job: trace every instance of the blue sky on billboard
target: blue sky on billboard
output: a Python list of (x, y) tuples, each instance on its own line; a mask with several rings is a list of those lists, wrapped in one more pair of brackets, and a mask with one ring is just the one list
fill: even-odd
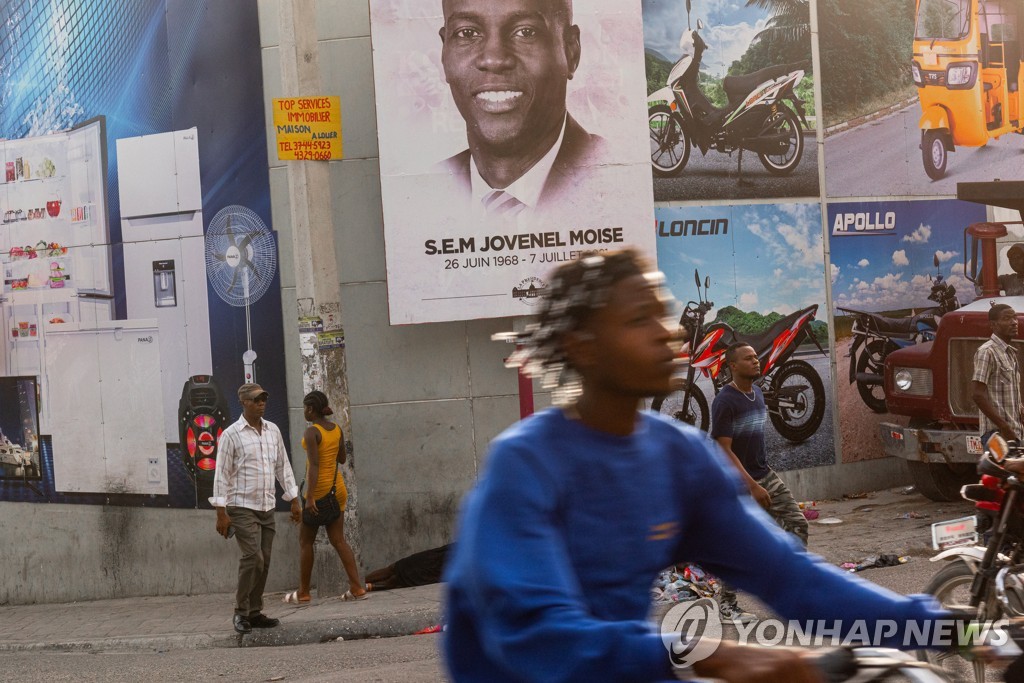
[(657, 249), (659, 266), (666, 276), (666, 283), (677, 300), (684, 302), (695, 298), (694, 269), (711, 277), (710, 298), (717, 306), (709, 319), (713, 318), (719, 308), (731, 305), (744, 310), (767, 314), (774, 311), (784, 315), (814, 303), (824, 307), (825, 299), (824, 261), (820, 206), (816, 204), (788, 203), (773, 205), (761, 205), (657, 208), (655, 213), (658, 232)]
[(985, 220), (986, 207), (953, 200), (923, 201), (834, 203), (829, 205), (828, 220), (830, 235), (832, 293), (834, 305), (875, 312), (935, 305), (927, 300), (931, 285), (930, 277), (934, 275), (933, 256), (938, 255), (941, 273), (956, 289), (962, 301), (971, 300), (973, 285), (964, 277), (963, 230), (969, 223)]
[[(748, 8), (742, 0), (694, 0), (689, 25), (695, 30), (698, 17), (704, 22), (705, 27), (700, 33), (709, 47), (702, 60), (702, 70), (718, 77), (724, 76), (730, 64), (743, 55), (757, 33), (765, 28), (769, 15), (766, 11), (753, 7)], [(643, 0), (642, 4), (644, 28), (645, 48), (655, 50), (673, 63), (680, 57), (679, 43), (680, 38), (687, 27), (685, 4), (682, 0)]]

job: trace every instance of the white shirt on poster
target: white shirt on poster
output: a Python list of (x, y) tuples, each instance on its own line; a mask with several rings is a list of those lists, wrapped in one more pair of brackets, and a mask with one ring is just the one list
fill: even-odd
[[(522, 219), (529, 216), (535, 210), (556, 159), (562, 146), (567, 124), (568, 113), (563, 122), (558, 138), (546, 154), (523, 175), (503, 189), (507, 193), (527, 207), (515, 217), (517, 226), (521, 224)], [(475, 220), (492, 221), (495, 217), (488, 215), (483, 202), (487, 196), (494, 189), (481, 176), (474, 159), (470, 156), (470, 179), (473, 213)]]

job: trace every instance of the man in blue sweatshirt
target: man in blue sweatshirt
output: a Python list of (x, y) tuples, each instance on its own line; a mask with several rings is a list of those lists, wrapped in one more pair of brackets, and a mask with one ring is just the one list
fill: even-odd
[[(860, 618), (872, 634), (879, 619), (899, 623), (950, 617), (931, 598), (899, 596), (842, 572), (807, 553), (747, 497), (739, 479), (703, 433), (639, 409), (645, 396), (667, 392), (675, 363), (658, 279), (632, 250), (591, 256), (564, 265), (554, 275), (537, 321), (515, 339), (522, 345), (509, 361), (554, 387), (555, 406), (516, 424), (493, 441), (483, 476), (464, 502), (455, 551), (448, 565), (447, 626), (443, 648), (452, 680), (500, 683), (507, 681), (666, 681), (676, 675), (662, 638), (647, 621), (650, 585), (661, 568), (690, 560), (760, 598), (785, 619), (843, 621), (844, 628)], [(730, 681), (813, 683), (819, 675), (796, 650), (724, 644), (693, 667), (697, 675)], [(899, 631), (886, 643), (899, 643)]]

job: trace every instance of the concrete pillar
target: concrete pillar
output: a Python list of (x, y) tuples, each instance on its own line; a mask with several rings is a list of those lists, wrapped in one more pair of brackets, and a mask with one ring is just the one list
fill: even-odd
[[(296, 288), (299, 316), (321, 318), (324, 332), (341, 331), (340, 280), (335, 255), (329, 161), (287, 161)], [(348, 489), (348, 503), (345, 515), (345, 535), (358, 560), (360, 556), (360, 541), (356, 483), (353, 472), (354, 456), (351, 428), (345, 348), (307, 349), (303, 354), (304, 393), (317, 388), (327, 395), (334, 412), (333, 418), (343, 431), (348, 459), (341, 467)], [(315, 9), (314, 0), (280, 0), (280, 46), (282, 86), (285, 97), (325, 95), (321, 90)], [(320, 597), (339, 594), (348, 588), (348, 582), (336, 553), (321, 530), (316, 545), (313, 579)]]

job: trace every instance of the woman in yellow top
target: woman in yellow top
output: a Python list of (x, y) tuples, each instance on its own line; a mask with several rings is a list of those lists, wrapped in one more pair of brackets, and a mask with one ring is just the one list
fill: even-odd
[[(307, 455), (307, 492), (305, 505), (313, 514), (317, 513), (316, 500), (327, 495), (334, 484), (341, 515), (325, 527), (329, 541), (337, 552), (348, 577), (350, 588), (342, 597), (346, 600), (357, 600), (369, 597), (359, 576), (354, 554), (344, 535), (344, 514), (347, 498), (347, 490), (338, 466), (346, 461), (342, 431), (338, 425), (325, 418), (333, 413), (325, 393), (313, 390), (303, 398), (304, 419), (313, 424), (304, 433), (302, 445)], [(314, 544), (319, 528), (303, 521), (300, 525), (300, 585), (298, 590), (285, 594), (285, 603), (303, 603), (311, 601), (310, 583), (314, 559)]]

